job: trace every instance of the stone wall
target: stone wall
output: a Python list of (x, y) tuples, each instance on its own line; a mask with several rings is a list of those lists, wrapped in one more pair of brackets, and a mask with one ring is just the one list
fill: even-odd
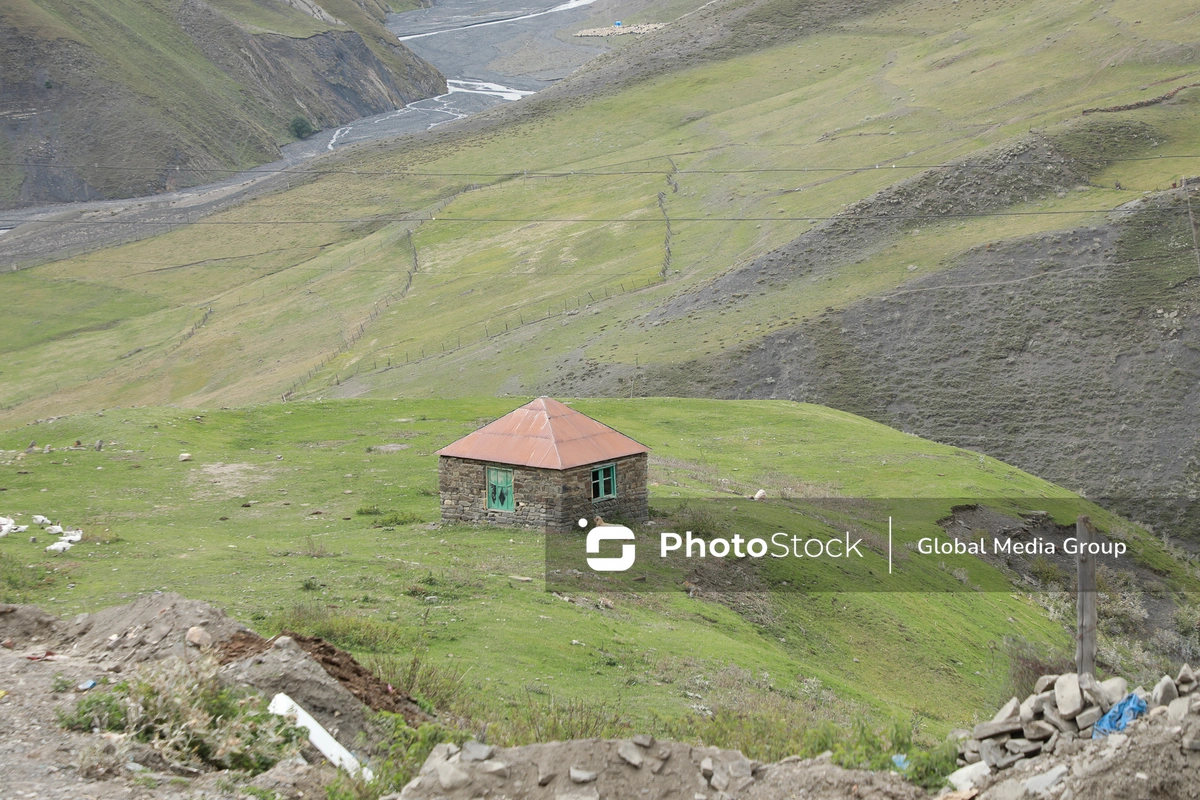
[[(524, 467), (442, 456), (439, 460), (439, 489), (442, 521), (450, 523), (489, 524), (533, 528), (550, 532), (560, 532), (576, 528), (579, 518), (587, 518), (591, 522), (598, 514), (609, 521), (644, 522), (648, 519), (647, 455), (640, 454), (617, 460), (617, 498), (593, 502), (590, 497), (592, 464), (564, 471)], [(487, 509), (486, 504), (486, 470), (489, 465), (512, 469), (515, 507), (512, 512)]]
[(595, 516), (600, 515), (610, 522), (643, 523), (648, 520), (648, 459), (645, 453), (616, 460), (617, 494), (615, 498), (592, 502), (591, 497), (591, 472), (594, 465), (588, 465), (564, 471), (562, 475), (563, 490), (557, 515), (549, 519), (547, 529), (554, 531), (577, 529), (579, 519), (586, 518), (592, 523)]

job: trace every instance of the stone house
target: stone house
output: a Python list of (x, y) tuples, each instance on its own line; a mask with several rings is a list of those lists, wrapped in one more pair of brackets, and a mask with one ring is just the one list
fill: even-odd
[(451, 523), (490, 524), (536, 528), (550, 533), (578, 529), (578, 520), (601, 516), (612, 522), (640, 523), (648, 520), (648, 447), (551, 398), (541, 397), (439, 450), (439, 486), (442, 520)]

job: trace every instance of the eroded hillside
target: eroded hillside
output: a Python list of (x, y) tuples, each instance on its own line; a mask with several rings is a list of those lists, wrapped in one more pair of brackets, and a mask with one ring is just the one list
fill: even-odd
[(280, 145), (293, 140), (287, 125), (298, 115), (319, 128), (392, 109), (446, 90), (441, 74), (390, 37), (382, 26), (383, 6), (349, 0), (289, 4), (278, 0), (187, 0), (165, 3), (68, 3), (57, 0), (23, 0), (0, 10), (0, 208), (50, 202), (141, 195), (220, 179), (232, 169), (245, 168), (277, 158)]

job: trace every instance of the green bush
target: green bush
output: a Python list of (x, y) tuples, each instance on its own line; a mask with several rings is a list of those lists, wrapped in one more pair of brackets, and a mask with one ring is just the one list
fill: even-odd
[(83, 696), (71, 711), (57, 710), (59, 725), (70, 730), (85, 732), (100, 731), (124, 731), (126, 722), (126, 712), (122, 694), (126, 684), (118, 684), (111, 692), (95, 692)]
[(1072, 585), (1072, 580), (1070, 575), (1058, 565), (1044, 556), (1039, 555), (1030, 564), (1030, 573), (1039, 583), (1044, 588), (1048, 587), (1053, 584), (1057, 584), (1060, 589), (1070, 589)]
[(383, 744), (374, 757), (367, 760), (375, 778), (369, 782), (340, 770), (337, 777), (326, 789), (327, 800), (375, 800), (383, 795), (398, 792), (414, 777), (435, 746), (444, 740), (460, 744), (470, 736), (466, 732), (434, 724), (425, 724), (416, 729), (409, 727), (402, 716), (381, 711), (372, 717), (373, 728), (377, 731)]
[(381, 527), (393, 527), (424, 522), (423, 518), (419, 515), (409, 512), (390, 512), (382, 517), (374, 524)]
[(84, 695), (72, 711), (59, 713), (60, 724), (72, 730), (107, 730), (124, 732), (177, 760), (254, 773), (265, 771), (283, 758), (296, 754), (305, 733), (283, 718), (269, 713), (262, 697), (247, 690), (224, 687), (218, 680), (219, 664), (214, 656), (206, 655), (191, 663), (175, 658), (138, 666), (129, 678), (109, 692)]
[(298, 139), (303, 139), (307, 138), (317, 131), (308, 119), (300, 115), (294, 116), (289, 125), (289, 130), (294, 137)]

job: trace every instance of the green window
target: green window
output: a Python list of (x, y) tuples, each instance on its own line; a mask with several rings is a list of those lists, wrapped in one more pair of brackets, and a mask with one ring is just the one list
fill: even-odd
[(487, 472), (487, 508), (493, 510), (514, 511), (513, 486), (513, 473), (511, 469), (496, 468), (488, 467)]
[(591, 477), (591, 494), (592, 500), (610, 499), (616, 497), (616, 475), (615, 464), (610, 464), (592, 469)]

